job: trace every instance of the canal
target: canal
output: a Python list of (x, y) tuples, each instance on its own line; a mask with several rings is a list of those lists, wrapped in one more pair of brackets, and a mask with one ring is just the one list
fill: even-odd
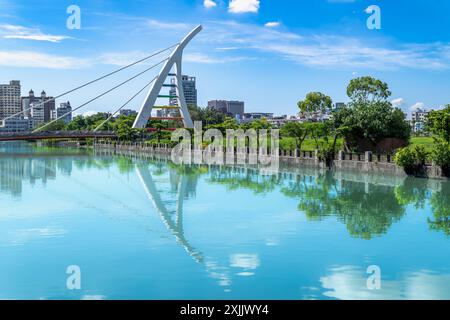
[[(0, 149), (0, 299), (387, 299), (450, 299), (450, 183), (445, 181), (362, 174), (345, 171), (333, 172), (304, 168), (282, 170), (278, 175), (263, 175), (256, 168), (229, 167), (182, 166), (172, 164), (164, 158), (138, 159), (99, 154), (75, 149), (45, 149), (17, 143), (2, 143)], [(69, 285), (74, 265), (79, 272), (79, 289)], [(380, 275), (379, 287), (371, 287), (373, 277)]]

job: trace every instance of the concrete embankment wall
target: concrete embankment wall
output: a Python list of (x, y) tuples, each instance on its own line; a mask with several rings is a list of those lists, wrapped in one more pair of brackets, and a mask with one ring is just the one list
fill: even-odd
[[(338, 171), (342, 170), (363, 173), (371, 173), (379, 175), (406, 177), (407, 175), (403, 169), (395, 164), (391, 155), (373, 155), (370, 151), (363, 154), (347, 154), (342, 151), (340, 151), (332, 162), (331, 168)], [(108, 144), (96, 143), (94, 149), (114, 151), (119, 154), (157, 154), (171, 156), (172, 149), (166, 145), (153, 146), (137, 143), (128, 143), (118, 144), (112, 143)], [(318, 152), (288, 151), (280, 151), (280, 165), (287, 167), (310, 167), (322, 169), (327, 169), (327, 165), (319, 159)], [(423, 177), (438, 179), (447, 179), (443, 174), (441, 168), (436, 166), (428, 166)]]

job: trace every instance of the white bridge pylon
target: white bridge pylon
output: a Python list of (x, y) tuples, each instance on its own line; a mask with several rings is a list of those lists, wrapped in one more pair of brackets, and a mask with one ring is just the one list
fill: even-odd
[(166, 63), (160, 72), (156, 80), (149, 91), (136, 119), (133, 125), (133, 128), (138, 129), (142, 129), (146, 128), (148, 122), (151, 117), (152, 110), (156, 108), (155, 104), (165, 83), (165, 82), (173, 67), (175, 68), (175, 81), (176, 97), (185, 128), (194, 128), (193, 122), (190, 116), (184, 95), (182, 77), (182, 60), (183, 52), (188, 43), (200, 32), (201, 32), (203, 28), (200, 24), (186, 36), (174, 50)]

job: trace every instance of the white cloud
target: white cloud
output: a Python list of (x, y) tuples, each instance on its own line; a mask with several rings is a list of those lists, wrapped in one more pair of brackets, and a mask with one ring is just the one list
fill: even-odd
[(217, 6), (216, 2), (212, 0), (204, 0), (204, 7), (208, 9), (209, 9), (213, 8)]
[(251, 58), (241, 57), (213, 57), (200, 53), (192, 53), (188, 54), (185, 54), (183, 58), (185, 62), (195, 63), (206, 64), (219, 64), (232, 62), (236, 62), (249, 59)]
[(247, 270), (253, 270), (257, 269), (260, 265), (260, 260), (257, 254), (234, 254), (230, 256), (230, 266), (234, 268), (241, 268)]
[(266, 27), (271, 28), (279, 27), (280, 26), (280, 22), (269, 22), (265, 24)]
[(256, 13), (259, 11), (260, 5), (260, 1), (258, 0), (231, 0), (229, 4), (229, 12), (234, 13)]
[(413, 44), (397, 44), (386, 41), (374, 41), (368, 42), (363, 39), (347, 36), (332, 34), (305, 33), (299, 34), (261, 26), (233, 21), (207, 21), (204, 32), (199, 35), (197, 43), (201, 42), (208, 48), (212, 43), (215, 47), (226, 48), (238, 48), (248, 51), (257, 51), (272, 54), (312, 68), (350, 70), (354, 72), (361, 72), (361, 70), (396, 70), (401, 69), (434, 70), (442, 71), (450, 68), (450, 57), (447, 49), (450, 44), (443, 43)]
[[(81, 115), (81, 116), (85, 117), (89, 117), (94, 115), (98, 113), (98, 111), (90, 110), (89, 111), (83, 112)], [(75, 116), (79, 116), (80, 114), (75, 114)]]
[(178, 30), (189, 29), (191, 29), (193, 26), (189, 24), (185, 23), (171, 22), (163, 22), (158, 20), (150, 19), (151, 20), (147, 20), (147, 24), (151, 27), (158, 29)]
[(399, 99), (395, 99), (391, 101), (392, 105), (395, 107), (400, 107), (404, 105), (405, 103), (404, 99), (402, 98), (397, 98)]
[(11, 25), (5, 24), (0, 26), (0, 34), (2, 34), (4, 38), (9, 39), (18, 39), (39, 41), (43, 41), (57, 43), (65, 39), (69, 39), (71, 37), (60, 35), (52, 35), (43, 33), (41, 30), (35, 28), (31, 28), (15, 25)]
[(450, 278), (450, 274), (439, 274), (424, 270), (420, 270), (416, 272), (404, 274), (397, 280), (389, 280), (383, 279), (381, 290), (371, 290), (367, 289), (367, 275), (364, 271), (353, 266), (334, 267), (330, 274), (321, 278), (320, 281), (324, 289), (329, 290), (323, 293), (327, 297), (344, 300), (397, 300), (401, 299), (412, 300), (446, 300), (450, 299), (450, 288), (448, 285)]
[(410, 107), (411, 111), (416, 111), (418, 109), (423, 109), (425, 108), (425, 104), (421, 102), (418, 102), (416, 103)]
[(11, 67), (34, 68), (61, 69), (77, 69), (85, 67), (91, 63), (86, 59), (82, 59), (71, 57), (52, 55), (48, 54), (29, 51), (0, 51), (0, 65)]

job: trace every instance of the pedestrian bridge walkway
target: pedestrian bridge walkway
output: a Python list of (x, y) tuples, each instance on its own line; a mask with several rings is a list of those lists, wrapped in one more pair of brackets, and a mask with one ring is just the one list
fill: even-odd
[(117, 138), (116, 133), (108, 131), (49, 131), (44, 131), (32, 132), (31, 131), (27, 132), (1, 133), (0, 134), (0, 141), (15, 141), (38, 140), (63, 139), (76, 139), (99, 138)]

